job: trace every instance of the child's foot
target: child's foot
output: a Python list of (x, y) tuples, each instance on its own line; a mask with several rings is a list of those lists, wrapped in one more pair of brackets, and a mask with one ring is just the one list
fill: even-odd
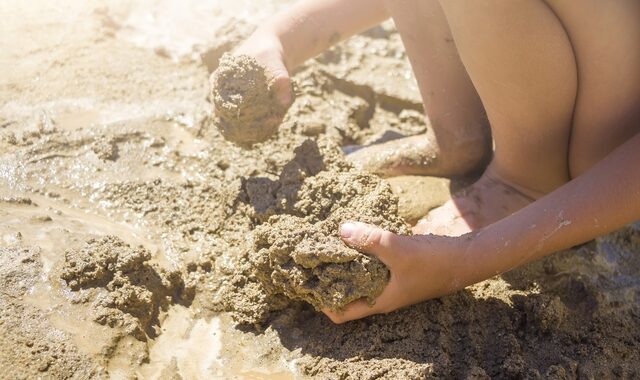
[[(445, 149), (439, 146), (432, 132), (428, 132), (425, 134), (401, 138), (378, 144), (361, 147), (346, 149), (347, 157), (357, 168), (382, 177), (390, 177), (402, 175), (426, 175), (444, 177), (450, 177), (463, 176), (483, 164), (486, 153), (481, 141), (477, 139), (470, 139), (465, 144)], [(474, 147), (468, 149), (467, 144)]]
[(357, 168), (382, 177), (389, 177), (401, 175), (422, 174), (434, 165), (437, 155), (437, 146), (424, 135), (407, 137), (358, 148), (347, 155), (348, 158)]
[(515, 212), (531, 203), (535, 198), (525, 194), (501, 180), (490, 165), (482, 176), (476, 182), (455, 195), (443, 205), (430, 211), (427, 215), (416, 224), (413, 230), (414, 234), (429, 234), (453, 236), (459, 236), (495, 222)]

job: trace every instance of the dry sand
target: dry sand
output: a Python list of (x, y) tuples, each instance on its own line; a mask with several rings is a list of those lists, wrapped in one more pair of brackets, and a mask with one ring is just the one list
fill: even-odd
[[(406, 177), (388, 182), (353, 169), (338, 147), (421, 133), (430, 128), (416, 116), (421, 103), (400, 39), (389, 23), (342, 43), (295, 72), (298, 94), (274, 137), (247, 150), (226, 141), (214, 124), (207, 80), (220, 56), (254, 28), (254, 24), (287, 1), (126, 1), (1, 2), (0, 57), (0, 318), (0, 373), (6, 378), (241, 378), (416, 379), (428, 377), (459, 378), (632, 378), (640, 376), (640, 226), (634, 226), (471, 287), (456, 294), (391, 313), (337, 326), (308, 304), (338, 306), (358, 295), (375, 296), (387, 273), (373, 260), (340, 246), (336, 235), (339, 222), (355, 217), (406, 232), (399, 215), (414, 221), (416, 203), (426, 210), (447, 199), (447, 181)], [(345, 294), (325, 293), (326, 287), (299, 287), (289, 282), (294, 275), (306, 282), (327, 274)], [(341, 265), (355, 265), (361, 276), (345, 277)], [(272, 240), (282, 239), (285, 250), (275, 252)]]

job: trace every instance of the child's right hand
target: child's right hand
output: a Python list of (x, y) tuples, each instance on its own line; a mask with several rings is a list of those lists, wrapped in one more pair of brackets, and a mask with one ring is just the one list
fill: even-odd
[(280, 102), (282, 106), (286, 109), (290, 106), (293, 100), (293, 95), (290, 76), (287, 68), (285, 62), (282, 45), (277, 37), (260, 29), (258, 29), (233, 52), (233, 54), (245, 54), (253, 57), (266, 68), (268, 75), (273, 82), (276, 99)]
[(405, 236), (386, 231), (375, 226), (357, 222), (347, 222), (340, 227), (340, 236), (347, 245), (364, 253), (375, 256), (389, 268), (390, 278), (382, 293), (377, 297), (373, 306), (363, 299), (352, 302), (339, 311), (322, 310), (334, 323), (342, 323), (375, 314), (384, 314), (429, 299), (439, 297), (460, 289), (468, 284), (465, 263), (473, 263), (473, 255), (469, 256), (467, 252), (471, 244), (473, 235), (469, 234), (466, 238), (430, 235), (417, 235)]

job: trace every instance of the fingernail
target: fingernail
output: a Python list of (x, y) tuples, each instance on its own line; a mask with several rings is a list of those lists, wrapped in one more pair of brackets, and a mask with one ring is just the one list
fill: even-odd
[(350, 222), (349, 222), (342, 224), (339, 233), (340, 231), (340, 236), (345, 239), (349, 239), (354, 233), (356, 229), (357, 228), (355, 224)]

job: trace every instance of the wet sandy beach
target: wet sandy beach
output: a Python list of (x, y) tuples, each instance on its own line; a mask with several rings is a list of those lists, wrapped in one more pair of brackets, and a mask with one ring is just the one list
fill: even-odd
[(421, 133), (431, 127), (421, 116), (421, 100), (398, 34), (389, 22), (342, 43), (295, 71), (296, 97), (275, 137), (248, 150), (226, 141), (214, 125), (208, 80), (220, 57), (254, 29), (259, 22), (289, 1), (65, 1), (54, 4), (40, 0), (32, 2), (0, 2), (0, 116), (0, 378), (292, 379), (313, 377), (327, 379), (516, 378), (635, 378), (640, 374), (640, 224), (631, 225), (620, 231), (445, 297), (392, 313), (336, 326), (307, 303), (269, 289), (256, 271), (256, 255), (266, 254), (259, 242), (274, 239), (268, 232), (290, 229), (317, 230), (323, 240), (340, 219), (359, 209), (358, 217), (407, 229), (400, 216), (414, 222), (418, 205), (423, 213), (447, 200), (452, 184), (446, 179), (409, 177), (385, 181), (352, 168), (339, 148)]

